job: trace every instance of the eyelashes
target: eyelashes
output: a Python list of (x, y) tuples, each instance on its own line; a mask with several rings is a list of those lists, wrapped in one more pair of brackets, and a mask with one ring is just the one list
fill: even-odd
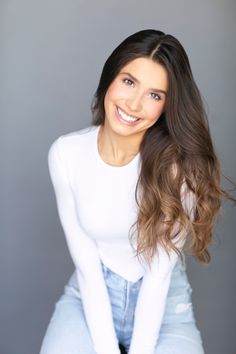
[[(126, 84), (126, 85), (134, 87), (134, 83), (135, 85), (134, 81), (128, 78), (125, 78), (121, 80)], [(159, 101), (161, 100), (161, 96), (154, 92), (151, 92), (150, 95), (154, 100)]]
[(123, 82), (128, 85), (133, 86), (134, 84), (134, 82), (130, 79), (127, 78), (123, 79)]
[(154, 99), (158, 101), (162, 99), (161, 98), (160, 95), (157, 94), (152, 92), (152, 93), (149, 94), (154, 98)]

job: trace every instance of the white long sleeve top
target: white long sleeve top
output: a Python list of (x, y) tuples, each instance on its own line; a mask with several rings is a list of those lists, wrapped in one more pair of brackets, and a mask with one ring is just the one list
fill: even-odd
[[(128, 234), (130, 227), (136, 219), (138, 210), (135, 200), (135, 188), (138, 177), (140, 165), (140, 154), (138, 153), (131, 162), (123, 166), (111, 166), (103, 161), (98, 151), (97, 139), (100, 126), (92, 126), (63, 135), (56, 139), (50, 147), (48, 155), (48, 163), (51, 180), (54, 188), (59, 216), (73, 262), (75, 266), (79, 286), (87, 324), (94, 344), (94, 349), (97, 354), (116, 354), (120, 353), (118, 342), (113, 322), (111, 305), (102, 270), (101, 261), (110, 269), (129, 281), (134, 282), (143, 277), (136, 306), (133, 332), (130, 345), (129, 354), (153, 354), (164, 312), (166, 299), (172, 271), (178, 258), (175, 252), (171, 252), (170, 259), (163, 249), (159, 248), (159, 256), (154, 256), (150, 269), (145, 263), (139, 261), (128, 239)], [(183, 188), (182, 195), (182, 203), (189, 215), (193, 215), (193, 209), (194, 196)], [(179, 246), (183, 246), (184, 240)]]

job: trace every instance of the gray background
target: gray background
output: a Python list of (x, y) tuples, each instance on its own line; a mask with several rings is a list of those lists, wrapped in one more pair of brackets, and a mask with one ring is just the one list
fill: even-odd
[[(29, 354), (38, 353), (54, 304), (60, 295), (73, 267), (57, 214), (53, 190), (49, 177), (47, 163), (47, 153), (50, 145), (58, 135), (86, 127), (90, 121), (90, 103), (106, 58), (118, 43), (130, 34), (140, 29), (155, 28), (174, 35), (181, 41), (188, 54), (196, 81), (206, 101), (210, 124), (215, 146), (225, 174), (236, 181), (235, 164), (235, 100), (236, 84), (235, 61), (236, 48), (235, 1), (223, 0), (192, 1), (187, 0), (171, 1), (85, 1), (48, 0), (34, 1), (2, 0), (0, 4), (0, 41), (1, 137), (0, 142), (1, 164), (1, 213), (0, 277), (1, 285), (0, 318), (0, 354)], [(235, 208), (228, 202), (223, 205), (221, 216), (214, 233), (215, 244), (211, 246), (212, 261), (209, 266), (202, 266), (193, 259), (188, 258), (188, 275), (193, 288), (193, 300), (197, 321), (203, 337), (206, 354), (235, 354), (235, 271)], [(230, 189), (230, 185), (224, 178), (223, 186)]]

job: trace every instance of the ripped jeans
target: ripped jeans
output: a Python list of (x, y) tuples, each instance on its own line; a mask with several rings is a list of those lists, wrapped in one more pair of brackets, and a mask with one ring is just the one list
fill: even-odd
[[(163, 319), (155, 349), (154, 354), (204, 354), (203, 344), (200, 332), (197, 327), (194, 314), (191, 295), (192, 289), (189, 283), (186, 272), (186, 264), (179, 258), (172, 273)], [(65, 287), (64, 292), (56, 304), (55, 309), (44, 338), (41, 349), (40, 354), (95, 354), (84, 316), (76, 274), (74, 272)], [(113, 272), (102, 263), (103, 272), (111, 303), (114, 323), (115, 328), (118, 340), (128, 352), (131, 339), (134, 320), (134, 314), (137, 297), (142, 280), (142, 278), (134, 283), (126, 280), (117, 274)]]

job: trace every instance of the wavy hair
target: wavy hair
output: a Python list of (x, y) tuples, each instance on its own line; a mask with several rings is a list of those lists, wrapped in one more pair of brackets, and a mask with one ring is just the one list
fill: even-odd
[[(139, 208), (136, 222), (132, 226), (136, 226), (137, 236), (136, 256), (142, 254), (149, 265), (153, 256), (158, 250), (157, 245), (163, 246), (167, 253), (172, 250), (182, 257), (182, 253), (175, 242), (190, 240), (189, 248), (191, 252), (201, 263), (208, 264), (211, 258), (208, 247), (212, 240), (213, 227), (221, 206), (222, 196), (236, 202), (236, 200), (221, 188), (221, 168), (214, 149), (210, 133), (208, 120), (200, 93), (193, 76), (187, 55), (183, 47), (177, 39), (171, 35), (157, 30), (149, 29), (137, 32), (125, 39), (110, 55), (104, 65), (98, 86), (93, 99), (91, 107), (93, 115), (92, 120), (92, 125), (104, 125), (105, 116), (104, 105), (104, 98), (108, 88), (124, 66), (133, 60), (142, 57), (151, 59), (165, 68), (168, 74), (168, 90), (165, 110), (153, 126), (147, 129), (144, 135), (140, 146), (141, 168), (135, 191), (135, 198)], [(187, 210), (188, 199), (193, 201), (192, 210)], [(183, 200), (183, 189), (187, 192)], [(131, 241), (134, 234), (129, 235)], [(183, 242), (186, 247), (188, 242)], [(186, 234), (192, 236), (187, 238)]]

